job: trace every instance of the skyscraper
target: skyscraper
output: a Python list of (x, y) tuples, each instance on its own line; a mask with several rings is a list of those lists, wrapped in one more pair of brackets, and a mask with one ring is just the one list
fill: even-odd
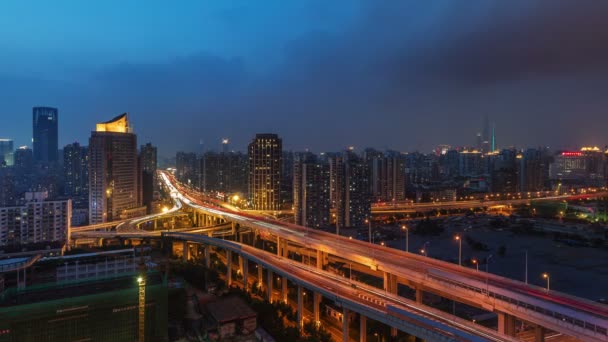
[(141, 206), (141, 195), (139, 185), (141, 183), (138, 162), (137, 139), (129, 124), (126, 112), (109, 121), (96, 124), (96, 131), (92, 131), (89, 143), (89, 220), (91, 224), (106, 222), (133, 217), (145, 214), (146, 208)]
[[(86, 146), (82, 146), (77, 142), (65, 146), (63, 156), (64, 160), (63, 164), (65, 184), (65, 188), (64, 193), (68, 196), (75, 198), (76, 197), (86, 197), (88, 201), (88, 185), (89, 181), (88, 172), (88, 150)], [(80, 199), (75, 199), (74, 201), (76, 206)]]
[(275, 134), (257, 134), (248, 147), (249, 169), (249, 198), (252, 208), (256, 210), (276, 210), (280, 209), (281, 176), (282, 170), (282, 140)]
[(0, 138), (0, 167), (4, 166), (2, 165), (8, 166), (12, 166), (13, 164), (13, 140)]
[(364, 221), (369, 218), (371, 210), (369, 176), (369, 168), (367, 163), (360, 157), (349, 150), (344, 153), (330, 157), (330, 181), (332, 183), (332, 204), (336, 211), (336, 224), (338, 229), (342, 227), (355, 227), (364, 225)]
[(370, 181), (370, 189), (372, 197), (377, 200), (388, 202), (397, 201), (401, 201), (405, 199), (405, 156), (395, 151), (387, 151), (386, 153), (366, 151), (365, 158), (369, 167)]
[(330, 183), (329, 164), (321, 162), (311, 153), (308, 152), (304, 153), (298, 153), (294, 155), (293, 178), (293, 202), (295, 218), (295, 223), (304, 226), (316, 228), (328, 226), (330, 223)]
[(46, 107), (33, 107), (33, 146), (34, 162), (51, 163), (58, 161), (58, 111), (56, 108)]
[(150, 143), (148, 143), (140, 147), (141, 176), (142, 181), (141, 185), (142, 197), (142, 204), (148, 208), (148, 212), (152, 212), (152, 203), (154, 195), (154, 191), (157, 183), (156, 173), (157, 167), (157, 148)]
[(141, 145), (140, 150), (142, 165), (142, 171), (152, 173), (150, 174), (155, 174), (157, 169), (157, 148), (150, 143), (144, 144), (146, 145)]

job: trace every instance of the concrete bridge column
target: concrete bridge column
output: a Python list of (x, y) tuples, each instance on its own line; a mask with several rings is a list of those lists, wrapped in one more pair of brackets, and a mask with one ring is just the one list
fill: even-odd
[(267, 272), (267, 297), (268, 301), (272, 303), (273, 301), (273, 274), (272, 270), (268, 269)]
[(350, 312), (347, 308), (343, 308), (343, 317), (342, 326), (343, 342), (348, 342), (349, 340), (349, 316)]
[(261, 264), (259, 264), (257, 265), (258, 273), (258, 281), (260, 288), (260, 290), (263, 284), (263, 269)]
[(188, 261), (190, 256), (189, 255), (189, 248), (188, 243), (189, 242), (185, 241), (183, 243), (183, 261), (187, 262)]
[(387, 272), (383, 272), (384, 280), (384, 290), (388, 292), (393, 294), (397, 294), (397, 277), (394, 275)]
[(204, 247), (204, 252), (205, 264), (206, 268), (210, 268), (211, 261), (210, 258), (210, 246), (208, 245)]
[(499, 312), (497, 313), (498, 319), (498, 332), (509, 336), (514, 336), (515, 334), (515, 321), (514, 317), (508, 314)]
[(156, 230), (158, 229), (158, 219), (154, 220), (153, 221), (154, 224), (153, 229)]
[(320, 325), (320, 305), (321, 299), (322, 297), (320, 293), (314, 292), (313, 297), (313, 311), (315, 324), (318, 326)]
[(286, 277), (284, 275), (281, 279), (282, 283), (282, 287), (281, 291), (282, 299), (284, 303), (288, 303), (288, 281)]
[(534, 341), (537, 342), (544, 342), (545, 340), (545, 331), (544, 327), (540, 326), (536, 326), (535, 329), (535, 334)]
[(317, 264), (317, 268), (321, 269), (325, 269), (328, 263), (327, 257), (327, 253), (320, 250), (317, 250), (317, 255), (316, 260)]
[(229, 250), (226, 251), (227, 269), (226, 280), (227, 286), (230, 286), (232, 283), (232, 271), (231, 267), (232, 261), (232, 252)]
[(231, 224), (231, 234), (235, 236), (236, 236), (236, 224), (237, 223), (233, 222)]
[(301, 331), (303, 328), (303, 290), (302, 286), (298, 285), (298, 289), (297, 308), (297, 319), (298, 329)]
[(415, 299), (416, 303), (422, 304), (423, 302), (423, 292), (421, 288), (416, 288), (415, 291)]
[(243, 276), (243, 282), (245, 287), (245, 291), (248, 292), (249, 292), (248, 280), (248, 265), (249, 263), (247, 258), (241, 256), (240, 259), (243, 260), (242, 272)]
[(360, 315), (360, 325), (359, 323), (360, 330), (359, 334), (360, 336), (359, 341), (362, 342), (366, 342), (367, 336), (366, 320), (366, 316), (362, 315)]
[(277, 237), (276, 244), (277, 249), (276, 253), (277, 251), (277, 256), (282, 256), (281, 249), (282, 245), (281, 244), (281, 239), (278, 235)]

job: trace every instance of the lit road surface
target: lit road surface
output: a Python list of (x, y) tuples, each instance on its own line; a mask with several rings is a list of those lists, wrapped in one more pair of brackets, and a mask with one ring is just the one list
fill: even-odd
[(491, 200), (473, 200), (426, 203), (398, 203), (394, 205), (392, 203), (380, 204), (374, 204), (372, 207), (372, 213), (397, 213), (407, 211), (415, 212), (416, 211), (447, 209), (460, 209), (502, 206), (526, 204), (531, 202), (550, 201), (577, 200), (602, 197), (608, 197), (608, 191), (600, 191), (592, 193), (574, 195), (570, 194), (539, 197), (525, 197), (513, 199)]
[(439, 310), (428, 307), (364, 284), (350, 281), (342, 277), (326, 271), (275, 255), (253, 247), (231, 241), (215, 239), (194, 234), (182, 233), (165, 233), (166, 236), (199, 243), (210, 244), (242, 254), (254, 262), (261, 263), (280, 275), (284, 275), (308, 289), (319, 292), (326, 298), (348, 307), (348, 302), (361, 306), (364, 310), (354, 310), (368, 314), (373, 311), (377, 315), (395, 317), (394, 312), (398, 310), (403, 312), (400, 318), (409, 321), (415, 321), (415, 324), (440, 335), (447, 339), (457, 341), (516, 341), (516, 339), (499, 334), (495, 331), (460, 318), (447, 315)]
[[(478, 271), (453, 264), (369, 243), (299, 226), (242, 213), (238, 213), (210, 206), (199, 201), (191, 191), (183, 193), (181, 189), (175, 187), (176, 182), (165, 173), (161, 174), (168, 187), (172, 189), (185, 204), (201, 210), (247, 226), (266, 231), (306, 247), (320, 250), (381, 271), (396, 275), (401, 278), (413, 280), (438, 291), (444, 290), (465, 301), (469, 299), (490, 310), (494, 308), (508, 310), (508, 303), (517, 303), (518, 307), (513, 309), (514, 315), (526, 313), (525, 319), (567, 333), (588, 333), (591, 340), (606, 341), (608, 338), (597, 339), (598, 333), (607, 337), (608, 317), (608, 308), (601, 304), (553, 291), (547, 292), (541, 288), (499, 276)], [(580, 325), (578, 321), (582, 322), (581, 330), (573, 331)], [(471, 293), (478, 296), (471, 299)], [(566, 323), (572, 324), (565, 328)]]

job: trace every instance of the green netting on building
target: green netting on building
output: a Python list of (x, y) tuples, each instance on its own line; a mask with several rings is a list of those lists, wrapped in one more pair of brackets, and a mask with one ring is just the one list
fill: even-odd
[[(135, 275), (131, 275), (103, 280), (32, 287), (23, 291), (6, 291), (0, 303), (0, 342), (25, 341), (136, 341), (138, 332), (138, 289)], [(148, 273), (146, 291), (146, 341), (167, 341), (167, 285), (159, 273)]]

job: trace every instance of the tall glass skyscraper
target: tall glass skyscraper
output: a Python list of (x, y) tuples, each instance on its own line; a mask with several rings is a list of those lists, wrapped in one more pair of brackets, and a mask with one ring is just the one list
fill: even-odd
[(46, 163), (58, 161), (58, 111), (56, 108), (46, 107), (33, 107), (33, 154), (35, 162), (42, 162)]
[(13, 140), (0, 138), (0, 168), (3, 164), (7, 166), (12, 166), (13, 164)]

